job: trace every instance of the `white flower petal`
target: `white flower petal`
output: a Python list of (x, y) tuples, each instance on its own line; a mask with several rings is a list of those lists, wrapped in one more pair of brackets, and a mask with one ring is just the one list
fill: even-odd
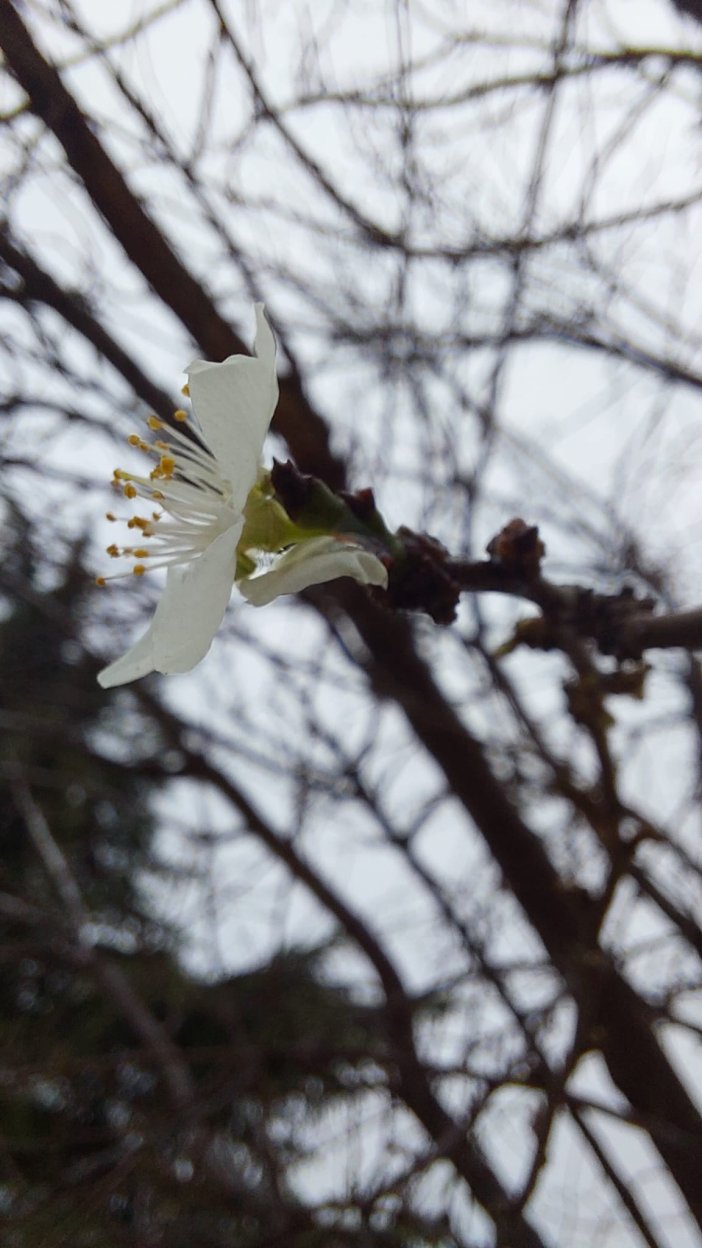
[(151, 624), (145, 633), (126, 654), (102, 671), (97, 678), (101, 686), (107, 688), (126, 683), (154, 671), (168, 674), (189, 671), (205, 656), (223, 617), (232, 591), (236, 560), (236, 549), (243, 526), (243, 519), (215, 538), (200, 556), (185, 566), (170, 568), (164, 591)]
[(220, 364), (200, 360), (193, 362), (188, 369), (189, 387), (194, 412), (209, 446), (217, 459), (221, 473), (232, 486), (232, 507), (242, 511), (248, 494), (256, 480), (261, 451), (278, 399), (274, 337), (265, 318), (263, 304), (255, 304), (257, 328), (254, 358), (235, 354)]
[(97, 678), (102, 688), (110, 688), (136, 680), (154, 671), (153, 635), (154, 621), (138, 641), (121, 657), (100, 672)]
[(256, 322), (256, 334), (254, 344), (254, 355), (275, 374), (276, 368), (276, 341), (265, 315), (265, 308), (263, 303), (254, 303)]
[(387, 570), (380, 560), (365, 548), (328, 536), (323, 536), (300, 542), (281, 555), (269, 570), (256, 576), (245, 578), (238, 582), (238, 587), (245, 598), (254, 606), (266, 605), (280, 595), (298, 592), (313, 585), (348, 576), (363, 584), (387, 586), (388, 580)]

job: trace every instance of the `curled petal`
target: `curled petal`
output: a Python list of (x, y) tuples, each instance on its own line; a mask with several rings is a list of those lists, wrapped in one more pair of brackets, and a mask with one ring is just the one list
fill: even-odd
[(254, 357), (234, 355), (219, 364), (196, 360), (188, 368), (189, 389), (194, 411), (208, 445), (216, 458), (223, 475), (232, 486), (232, 507), (242, 511), (249, 492), (256, 480), (262, 446), (278, 400), (275, 339), (265, 317), (263, 303), (255, 304), (257, 328)]
[(269, 570), (252, 577), (247, 577), (238, 582), (238, 587), (245, 598), (254, 606), (266, 605), (280, 595), (298, 592), (313, 585), (348, 576), (360, 583), (387, 587), (388, 579), (387, 569), (377, 557), (361, 546), (330, 536), (321, 536), (298, 543), (280, 556)]
[(151, 624), (145, 633), (126, 654), (102, 671), (97, 678), (104, 689), (126, 683), (155, 671), (165, 674), (189, 671), (204, 657), (223, 618), (233, 586), (237, 544), (243, 527), (243, 519), (215, 538), (199, 557), (183, 567), (175, 567), (169, 570), (165, 588)]
[(102, 688), (110, 688), (136, 680), (154, 671), (155, 665), (153, 646), (154, 619), (149, 627), (139, 640), (121, 657), (100, 672), (97, 678)]

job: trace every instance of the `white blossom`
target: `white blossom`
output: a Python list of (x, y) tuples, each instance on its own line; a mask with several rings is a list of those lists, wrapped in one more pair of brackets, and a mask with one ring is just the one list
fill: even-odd
[[(167, 568), (166, 585), (148, 629), (123, 656), (104, 669), (97, 678), (104, 689), (126, 683), (152, 672), (173, 673), (189, 671), (205, 656), (224, 615), (235, 583), (253, 605), (264, 605), (276, 597), (345, 575), (364, 583), (387, 585), (385, 566), (359, 543), (332, 536), (285, 537), (284, 529), (295, 530), (282, 510), (275, 506), (275, 520), (283, 519), (279, 544), (296, 543), (276, 556), (268, 569), (250, 575), (257, 552), (241, 548), (247, 502), (257, 486), (262, 446), (278, 400), (275, 341), (261, 304), (257, 304), (254, 357), (235, 355), (220, 363), (195, 361), (187, 371), (195, 426), (194, 437), (152, 416), (148, 428), (163, 435), (152, 443), (134, 434), (128, 441), (157, 462), (147, 476), (116, 469), (115, 484), (128, 499), (142, 499), (149, 504), (148, 514), (132, 516), (126, 523), (139, 536), (136, 546), (108, 546), (109, 555), (135, 559), (132, 572), (141, 577), (148, 569)], [(187, 412), (175, 412), (176, 421), (186, 422)]]
[(105, 688), (131, 681), (153, 671), (172, 673), (191, 670), (206, 654), (227, 607), (236, 575), (237, 546), (244, 526), (244, 509), (249, 492), (255, 484), (262, 447), (278, 398), (274, 339), (260, 303), (256, 305), (255, 357), (234, 355), (218, 365), (196, 360), (187, 371), (198, 442), (152, 417), (150, 429), (164, 432), (164, 439), (150, 444), (134, 435), (130, 442), (159, 460), (147, 477), (118, 470), (114, 477), (128, 498), (141, 498), (158, 508), (147, 516), (133, 516), (128, 525), (139, 532), (140, 546), (108, 549), (113, 554), (137, 558), (133, 570), (138, 576), (151, 568), (168, 567), (166, 585), (149, 628), (128, 652), (101, 672), (97, 680)]

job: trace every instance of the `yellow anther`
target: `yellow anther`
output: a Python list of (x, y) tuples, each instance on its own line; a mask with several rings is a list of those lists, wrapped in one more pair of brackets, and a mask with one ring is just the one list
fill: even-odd
[(113, 470), (113, 479), (116, 481), (120, 481), (124, 479), (126, 475), (124, 471), (118, 468)]
[(151, 430), (156, 431), (164, 428), (164, 423), (159, 418), (154, 415), (148, 416), (148, 418), (146, 423)]
[(176, 409), (173, 414), (175, 420), (179, 422), (183, 422), (187, 421), (188, 417), (188, 413), (183, 409)]
[(116, 544), (112, 544), (106, 548), (106, 552), (110, 557), (115, 558), (119, 556), (120, 552), (119, 548)]
[(174, 472), (176, 464), (175, 465), (175, 460), (172, 456), (164, 455), (161, 458), (159, 466), (161, 472), (163, 476), (170, 479)]
[(149, 557), (150, 553), (147, 549), (139, 548), (132, 552), (134, 556), (141, 559)]
[(135, 576), (141, 576), (145, 574), (146, 570), (145, 566), (142, 564), (137, 564), (133, 567), (132, 571)]
[(190, 393), (189, 385), (187, 383), (182, 386), (181, 390), (181, 394), (185, 397), (189, 397)]
[[(156, 501), (161, 501), (166, 497), (163, 493), (157, 489), (152, 491), (152, 499)], [(153, 518), (158, 520), (159, 516), (155, 513), (153, 513)]]
[(162, 451), (167, 451), (170, 449), (168, 441), (162, 440), (158, 440), (154, 442), (154, 447)]
[(135, 516), (128, 521), (128, 528), (139, 528), (144, 534), (148, 529), (150, 524), (149, 520), (143, 517)]
[(139, 435), (135, 434), (130, 434), (127, 439), (128, 444), (135, 447), (140, 447), (142, 440)]
[(105, 518), (110, 522), (116, 522), (117, 518), (113, 513), (110, 512), (106, 513)]
[(100, 587), (106, 587), (106, 578), (103, 576), (99, 576), (95, 578), (95, 584)]
[(132, 484), (128, 483), (123, 488), (123, 493), (126, 498), (132, 499), (137, 496), (137, 490)]

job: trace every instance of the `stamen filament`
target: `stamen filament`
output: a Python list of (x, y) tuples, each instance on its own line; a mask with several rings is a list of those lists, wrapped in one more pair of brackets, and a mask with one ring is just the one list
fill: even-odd
[[(147, 476), (118, 468), (113, 473), (113, 485), (128, 499), (140, 498), (160, 504), (161, 510), (151, 512), (151, 516), (137, 515), (125, 519), (128, 529), (137, 531), (137, 540), (149, 543), (150, 548), (112, 545), (107, 548), (109, 557), (148, 561), (148, 566), (137, 561), (129, 571), (98, 579), (101, 584), (120, 576), (143, 575), (149, 571), (187, 564), (202, 554), (216, 537), (240, 518), (231, 504), (231, 489), (205, 439), (200, 444), (154, 415), (146, 420), (150, 431), (163, 435), (151, 442), (134, 433), (127, 439), (131, 446), (148, 454), (156, 463)], [(188, 418), (183, 408), (174, 412), (174, 419), (182, 423)], [(107, 516), (108, 520), (117, 520), (111, 511)]]

